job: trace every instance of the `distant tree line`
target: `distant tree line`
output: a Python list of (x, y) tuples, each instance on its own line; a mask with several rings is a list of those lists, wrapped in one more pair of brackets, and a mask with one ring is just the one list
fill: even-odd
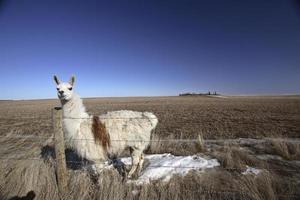
[(182, 93), (178, 95), (180, 96), (200, 96), (215, 95), (220, 95), (215, 91), (213, 92), (209, 91), (206, 93), (198, 93), (192, 92)]

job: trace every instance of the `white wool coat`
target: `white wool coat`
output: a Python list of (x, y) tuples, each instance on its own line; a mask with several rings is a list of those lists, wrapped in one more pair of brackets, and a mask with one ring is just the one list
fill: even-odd
[(151, 133), (158, 123), (158, 119), (153, 113), (147, 112), (140, 112), (125, 110), (109, 112), (99, 116), (100, 121), (105, 125), (107, 133), (109, 134), (110, 140), (110, 145), (107, 149), (107, 152), (101, 145), (101, 143), (96, 142), (92, 130), (92, 117), (87, 114), (81, 100), (78, 95), (74, 94), (73, 98), (63, 105), (63, 124), (67, 146), (71, 147), (82, 157), (95, 162), (102, 162), (106, 160), (109, 155), (118, 155), (128, 148), (132, 148), (136, 151), (142, 153), (150, 143)]

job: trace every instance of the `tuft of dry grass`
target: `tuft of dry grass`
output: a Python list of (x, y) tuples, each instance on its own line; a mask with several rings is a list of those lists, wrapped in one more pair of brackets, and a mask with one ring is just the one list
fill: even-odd
[[(153, 135), (151, 141), (150, 147), (148, 151), (145, 153), (151, 154), (170, 153), (174, 155), (187, 155), (196, 154), (205, 150), (205, 146), (203, 138), (199, 133), (198, 138), (194, 138), (190, 140), (185, 138), (177, 138), (173, 135), (171, 135), (166, 138), (160, 138), (156, 135)], [(200, 141), (199, 139), (200, 136)]]
[(295, 143), (292, 141), (288, 141), (284, 139), (280, 138), (271, 138), (273, 139), (268, 139), (268, 140), (270, 144), (270, 149), (267, 149), (267, 152), (273, 154), (278, 155), (288, 160), (300, 160), (300, 143)]
[(205, 142), (202, 134), (198, 134), (198, 143), (196, 143), (198, 147), (198, 151), (201, 152), (202, 152), (206, 151)]
[(247, 165), (248, 166), (261, 168), (265, 168), (265, 163), (261, 160), (252, 155), (246, 150), (238, 146), (224, 146), (223, 148), (217, 151), (212, 152), (212, 155), (217, 158), (223, 168), (230, 170), (238, 171), (240, 172), (245, 171)]
[(265, 171), (263, 171), (263, 172), (256, 176), (252, 175), (248, 175), (242, 176), (239, 180), (240, 189), (243, 193), (247, 194), (250, 198), (251, 199), (267, 199), (271, 200), (276, 199), (277, 192), (275, 187), (274, 186), (274, 185), (276, 181), (275, 177), (271, 176), (269, 172)]

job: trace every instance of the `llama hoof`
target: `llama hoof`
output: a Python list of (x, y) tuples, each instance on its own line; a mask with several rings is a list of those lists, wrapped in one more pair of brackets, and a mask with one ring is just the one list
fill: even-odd
[(139, 176), (139, 174), (135, 173), (134, 174), (128, 175), (127, 176), (128, 179), (137, 179)]
[(127, 179), (133, 179), (137, 178), (136, 174), (130, 174), (132, 175), (127, 175)]

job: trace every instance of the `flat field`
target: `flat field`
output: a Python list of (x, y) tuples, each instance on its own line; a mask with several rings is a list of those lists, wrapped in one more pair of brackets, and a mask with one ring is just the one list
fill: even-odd
[[(170, 137), (193, 138), (201, 133), (205, 139), (211, 139), (224, 138), (222, 139), (245, 137), (259, 138), (268, 137), (299, 137), (300, 131), (300, 96), (280, 96), (278, 97), (228, 97), (224, 98), (210, 97), (145, 97), (111, 98), (94, 98), (84, 99), (84, 103), (89, 113), (97, 115), (109, 111), (125, 109), (140, 111), (151, 111), (159, 117), (159, 123), (155, 133), (161, 138), (166, 138)], [(30, 129), (29, 134), (44, 132), (44, 134), (51, 134), (47, 131), (44, 131), (44, 126), (51, 126), (51, 109), (55, 106), (59, 106), (58, 100), (33, 100), (29, 101), (0, 101), (0, 112), (1, 134), (5, 134), (8, 131), (17, 127), (22, 128), (32, 126), (40, 131), (34, 133)]]
[[(299, 198), (300, 158), (300, 96), (246, 97), (134, 97), (112, 98), (89, 98), (83, 100), (89, 114), (99, 115), (108, 111), (121, 110), (151, 111), (159, 118), (158, 126), (152, 136), (152, 141), (147, 153), (170, 153), (178, 155), (186, 155), (201, 154), (218, 159), (221, 164), (220, 168), (201, 173), (192, 171), (185, 177), (180, 176), (172, 178), (168, 184), (157, 181), (143, 186), (136, 186), (125, 183), (117, 172), (106, 172), (105, 176), (96, 180), (85, 171), (69, 168), (70, 178), (69, 186), (70, 191), (65, 194), (67, 198), (78, 199), (213, 199), (217, 198), (226, 199), (295, 199)], [(25, 196), (32, 190), (38, 199), (58, 199), (58, 193), (55, 181), (53, 154), (53, 143), (50, 139), (53, 135), (51, 112), (52, 108), (60, 105), (58, 100), (32, 100), (28, 101), (0, 101), (0, 152), (1, 156), (0, 174), (1, 194), (3, 199), (7, 199), (17, 196)], [(240, 175), (248, 166), (264, 169), (260, 175)], [(198, 140), (203, 137), (204, 143)], [(30, 158), (42, 158), (36, 160)]]

